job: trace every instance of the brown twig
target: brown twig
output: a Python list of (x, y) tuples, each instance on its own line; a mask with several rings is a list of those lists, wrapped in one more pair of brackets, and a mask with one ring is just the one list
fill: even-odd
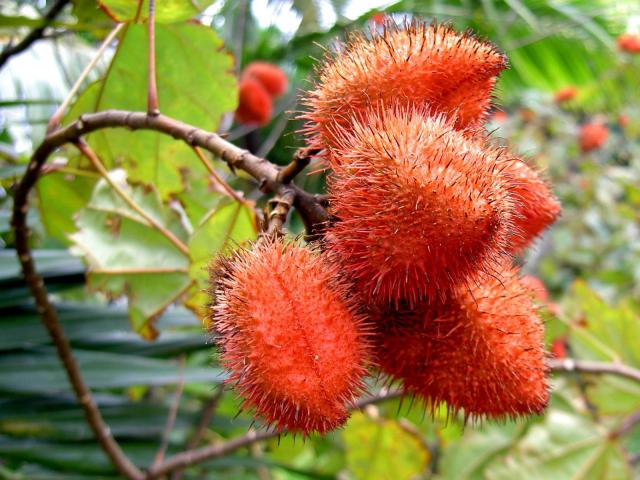
[[(220, 384), (217, 388), (213, 395), (209, 398), (202, 408), (194, 433), (189, 439), (186, 445), (185, 451), (191, 450), (197, 447), (203, 437), (206, 430), (210, 423), (224, 391), (224, 384)], [(171, 480), (181, 480), (184, 473), (184, 469), (176, 469), (171, 476)]]
[(215, 181), (223, 190), (228, 196), (241, 203), (246, 204), (249, 202), (240, 195), (225, 181), (219, 175), (213, 166), (211, 162), (207, 159), (203, 153), (200, 148), (194, 146), (193, 149), (195, 153), (198, 157), (201, 162), (205, 167), (210, 175)]
[(117, 183), (113, 181), (105, 167), (98, 157), (89, 146), (81, 138), (74, 143), (84, 156), (91, 162), (94, 167), (107, 182), (116, 193), (126, 204), (146, 221), (148, 225), (158, 231), (179, 249), (184, 255), (189, 256), (189, 248), (169, 230), (160, 224), (137, 204)]
[(102, 43), (89, 63), (87, 64), (64, 100), (50, 119), (47, 125), (46, 133), (49, 133), (58, 128), (67, 108), (78, 91), (82, 84), (103, 54), (106, 49), (117, 35), (125, 24), (123, 23), (118, 23), (105, 39)]
[(151, 116), (156, 116), (160, 114), (158, 96), (156, 74), (156, 60), (155, 37), (155, 0), (148, 0), (148, 77), (148, 86), (147, 113)]
[[(265, 160), (224, 140), (217, 134), (205, 131), (162, 115), (151, 115), (141, 112), (111, 110), (82, 116), (76, 122), (49, 134), (41, 145), (36, 149), (24, 175), (15, 192), (12, 222), (15, 234), (16, 248), (25, 279), (34, 297), (38, 309), (55, 345), (77, 397), (84, 409), (88, 422), (101, 445), (115, 466), (125, 477), (134, 480), (159, 478), (173, 471), (210, 459), (217, 458), (261, 440), (272, 438), (281, 433), (276, 431), (251, 432), (223, 443), (185, 451), (170, 457), (158, 465), (153, 465), (145, 475), (126, 457), (111, 435), (83, 379), (68, 342), (62, 331), (55, 311), (47, 296), (42, 278), (36, 272), (29, 246), (29, 230), (26, 223), (29, 193), (39, 176), (42, 167), (48, 156), (58, 147), (69, 142), (87, 146), (80, 140), (83, 135), (96, 130), (115, 127), (152, 130), (167, 134), (184, 141), (193, 146), (205, 149), (220, 157), (233, 169), (241, 169), (257, 180), (262, 190), (289, 199), (293, 196), (292, 203), (300, 212), (310, 233), (318, 232), (328, 220), (328, 215), (318, 198), (283, 180), (291, 180), (289, 173), (282, 176), (276, 166)], [(640, 371), (623, 365), (565, 359), (549, 361), (550, 368), (557, 371), (583, 371), (589, 373), (609, 373), (640, 381)], [(358, 400), (353, 408), (360, 408), (401, 396), (402, 392), (384, 390), (375, 396)], [(290, 172), (295, 172), (299, 167), (291, 166)], [(91, 155), (91, 149), (81, 147)]]
[(18, 43), (14, 45), (10, 45), (4, 48), (0, 54), (0, 69), (4, 66), (11, 56), (18, 54), (29, 48), (32, 44), (42, 38), (46, 29), (61, 12), (68, 3), (70, 3), (70, 0), (57, 0), (43, 17), (41, 25), (33, 30)]
[(640, 410), (637, 410), (628, 416), (624, 418), (618, 427), (611, 433), (611, 438), (618, 438), (623, 436), (631, 432), (636, 426), (640, 424)]
[(156, 454), (154, 461), (153, 466), (157, 466), (161, 464), (164, 459), (165, 454), (169, 444), (169, 438), (174, 426), (184, 387), (184, 379), (185, 355), (181, 353), (179, 363), (179, 378), (173, 400), (170, 406), (164, 431), (163, 432), (160, 445)]
[(299, 148), (294, 154), (291, 162), (280, 170), (277, 177), (278, 181), (284, 184), (290, 183), (310, 162), (312, 157), (318, 154), (319, 150), (314, 149), (310, 150), (306, 148)]
[[(261, 443), (257, 442), (249, 445), (249, 452), (252, 457), (259, 460), (264, 457), (263, 449)], [(255, 469), (256, 470), (256, 474), (259, 480), (271, 480), (271, 476), (268, 468), (263, 464), (258, 464)]]
[(36, 272), (29, 245), (29, 239), (30, 231), (26, 223), (26, 217), (28, 210), (27, 202), (29, 189), (24, 187), (26, 174), (16, 192), (12, 221), (15, 237), (16, 251), (21, 265), (24, 278), (34, 298), (37, 309), (48, 332), (53, 341), (75, 395), (84, 411), (86, 419), (97, 440), (117, 470), (129, 480), (142, 480), (145, 475), (129, 460), (113, 437), (83, 379), (79, 368), (73, 355), (68, 341), (59, 323), (55, 309), (49, 301), (42, 277)]
[(575, 372), (599, 374), (611, 374), (630, 379), (635, 381), (640, 382), (640, 370), (635, 369), (626, 365), (615, 363), (608, 363), (583, 360), (576, 360), (569, 357), (564, 359), (550, 359), (547, 363), (550, 369), (556, 372)]
[(264, 192), (279, 193), (291, 188), (295, 193), (294, 206), (299, 212), (304, 222), (309, 236), (314, 237), (320, 233), (329, 219), (328, 213), (316, 197), (294, 185), (287, 185), (278, 181), (277, 176), (279, 171), (277, 167), (265, 159), (254, 155), (225, 140), (215, 133), (209, 132), (162, 115), (150, 116), (143, 112), (136, 112), (117, 110), (108, 110), (103, 112), (84, 114), (76, 121), (48, 135), (40, 146), (35, 151), (22, 181), (18, 188), (21, 198), (25, 197), (37, 179), (41, 166), (55, 149), (64, 144), (75, 141), (85, 134), (102, 129), (119, 127), (133, 129), (154, 130), (184, 141), (192, 146), (196, 146), (209, 151), (223, 160), (234, 170), (239, 169), (245, 171), (257, 181)]
[[(153, 480), (161, 477), (177, 469), (182, 469), (195, 464), (211, 459), (218, 458), (241, 448), (247, 447), (256, 442), (273, 438), (284, 433), (279, 431), (270, 430), (259, 432), (251, 430), (244, 435), (219, 444), (210, 445), (193, 450), (189, 450), (175, 455), (167, 459), (163, 464), (156, 468), (151, 468), (147, 473), (146, 480)], [(377, 394), (373, 396), (360, 399), (355, 404), (352, 410), (361, 409), (369, 405), (377, 404), (390, 399), (397, 398), (402, 395), (402, 391), (383, 389)]]
[(288, 213), (292, 206), (295, 198), (295, 194), (292, 190), (288, 190), (281, 194), (277, 194), (270, 202), (272, 209), (269, 215), (269, 219), (268, 234), (282, 234), (281, 230), (283, 225), (286, 221)]
[(187, 449), (193, 449), (199, 444), (210, 422), (213, 417), (217, 407), (224, 392), (224, 385), (221, 384), (205, 404), (202, 409), (200, 417), (193, 434), (187, 444)]
[[(25, 280), (34, 298), (38, 310), (56, 348), (76, 397), (84, 410), (87, 421), (102, 448), (118, 471), (129, 480), (140, 480), (145, 476), (126, 456), (113, 437), (87, 387), (58, 320), (54, 306), (50, 301), (42, 278), (36, 271), (29, 244), (30, 231), (26, 220), (29, 207), (29, 194), (40, 175), (43, 166), (50, 154), (57, 148), (67, 143), (74, 143), (94, 160), (94, 165), (103, 165), (81, 139), (84, 134), (100, 129), (120, 127), (158, 131), (184, 141), (191, 145), (203, 148), (222, 158), (233, 169), (243, 169), (258, 181), (261, 189), (266, 192), (283, 193), (290, 190), (295, 193), (294, 205), (300, 212), (310, 233), (317, 233), (328, 219), (327, 211), (317, 202), (314, 196), (292, 185), (285, 185), (277, 181), (278, 170), (273, 164), (224, 140), (218, 135), (161, 115), (149, 115), (143, 112), (136, 112), (112, 110), (82, 116), (76, 121), (65, 127), (50, 133), (35, 151), (15, 191), (12, 219), (17, 254)], [(251, 438), (239, 438), (212, 449), (189, 451), (169, 459), (152, 471), (153, 479), (202, 459), (218, 456), (264, 437), (268, 438), (276, 433), (263, 433)]]

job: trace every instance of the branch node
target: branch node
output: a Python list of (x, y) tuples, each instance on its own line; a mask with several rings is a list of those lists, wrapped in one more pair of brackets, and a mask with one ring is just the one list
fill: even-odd
[(281, 183), (286, 184), (290, 183), (297, 175), (303, 171), (310, 162), (312, 157), (318, 154), (320, 150), (319, 149), (299, 148), (294, 154), (291, 162), (280, 170), (277, 176), (276, 180)]
[(288, 213), (292, 206), (295, 199), (295, 192), (290, 189), (284, 189), (283, 192), (277, 195), (269, 201), (269, 205), (271, 205), (272, 209), (269, 215), (269, 219), (268, 234), (282, 234), (282, 227), (286, 221)]

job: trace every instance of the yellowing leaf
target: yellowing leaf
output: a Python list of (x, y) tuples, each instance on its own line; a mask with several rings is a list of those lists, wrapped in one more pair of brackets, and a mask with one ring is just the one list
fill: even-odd
[(373, 419), (357, 411), (351, 417), (342, 434), (346, 447), (347, 466), (356, 479), (377, 480), (387, 480), (410, 479), (427, 471), (430, 458), (430, 452), (418, 436), (401, 427), (396, 420)]

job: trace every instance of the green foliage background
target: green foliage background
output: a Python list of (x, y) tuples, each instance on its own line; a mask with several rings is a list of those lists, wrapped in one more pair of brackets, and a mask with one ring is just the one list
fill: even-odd
[[(194, 430), (201, 409), (224, 379), (214, 349), (202, 329), (206, 263), (212, 256), (256, 235), (254, 205), (263, 206), (258, 190), (246, 178), (234, 176), (214, 158), (219, 175), (245, 194), (246, 202), (228, 198), (187, 146), (153, 133), (107, 130), (89, 135), (88, 140), (110, 171), (109, 176), (152, 217), (188, 246), (186, 255), (115, 195), (106, 181), (71, 147), (59, 151), (38, 184), (30, 219), (37, 264), (55, 301), (82, 371), (119, 443), (141, 468), (153, 461), (177, 383), (186, 384), (174, 428), (170, 436), (169, 453), (180, 451)], [(525, 269), (543, 279), (551, 292), (553, 305), (545, 310), (548, 342), (565, 340), (570, 357), (640, 366), (640, 57), (618, 52), (614, 39), (634, 21), (640, 27), (640, 8), (635, 1), (523, 0), (398, 1), (381, 9), (399, 20), (407, 15), (452, 22), (458, 29), (470, 28), (504, 48), (512, 66), (501, 78), (497, 94), (507, 119), (494, 118), (489, 126), (496, 142), (505, 143), (545, 169), (565, 209), (562, 218), (529, 254)], [(431, 418), (418, 403), (391, 401), (355, 414), (345, 428), (324, 438), (283, 438), (187, 469), (184, 478), (282, 479), (323, 478), (360, 479), (623, 479), (640, 478), (640, 426), (617, 437), (621, 423), (640, 410), (640, 384), (619, 377), (578, 374), (553, 377), (552, 403), (544, 416), (513, 422), (467, 425), (441, 408)], [(53, 25), (63, 35), (44, 40), (0, 70), (0, 347), (0, 479), (110, 479), (118, 477), (92, 436), (20, 276), (9, 223), (13, 189), (33, 148), (42, 140), (46, 122), (114, 22), (90, 0), (77, 0)], [(256, 140), (259, 154), (283, 165), (300, 144), (299, 123), (289, 120), (323, 50), (350, 30), (370, 27), (371, 12), (346, 16), (354, 1), (218, 1), (205, 10), (206, 2), (158, 1), (157, 52), (160, 104), (164, 113), (203, 128), (226, 131), (240, 145)], [(97, 67), (68, 112), (65, 123), (84, 113), (110, 108), (144, 110), (146, 95), (146, 40), (143, 26), (134, 22), (136, 1), (104, 0), (113, 15), (130, 22), (120, 33), (118, 44)], [(290, 91), (277, 103), (272, 124), (257, 132), (230, 123), (223, 115), (236, 109), (237, 70), (255, 58), (279, 64), (290, 76)], [(211, 442), (246, 433), (252, 418), (238, 413), (238, 401), (229, 393), (224, 395), (202, 442)], [(43, 3), (15, 0), (0, 7), (0, 31), (3, 36), (19, 34), (36, 25), (32, 13)], [(578, 126), (594, 117), (607, 122), (611, 133), (603, 149), (583, 155), (577, 145)], [(265, 7), (275, 21), (290, 9), (300, 23), (283, 30), (257, 16)], [(553, 92), (570, 84), (578, 88), (579, 97), (562, 107), (553, 102)], [(322, 174), (300, 177), (299, 184), (312, 191), (323, 191)], [(290, 225), (294, 234), (303, 228), (295, 214)], [(202, 25), (188, 21), (199, 14)]]

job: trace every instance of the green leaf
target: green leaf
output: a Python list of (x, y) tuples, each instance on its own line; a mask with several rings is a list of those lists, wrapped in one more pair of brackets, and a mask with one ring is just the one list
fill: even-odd
[(189, 243), (189, 249), (192, 260), (189, 270), (190, 277), (196, 282), (195, 293), (188, 303), (190, 307), (204, 316), (205, 314), (202, 310), (210, 301), (207, 295), (202, 293), (207, 287), (207, 281), (208, 277), (207, 266), (217, 255), (230, 253), (231, 249), (248, 240), (256, 239), (257, 228), (254, 210), (248, 205), (233, 201), (210, 211), (204, 218), (191, 237)]
[[(127, 295), (129, 306), (129, 315), (134, 330), (146, 338), (156, 338), (157, 332), (151, 323), (166, 307), (180, 297), (191, 284), (188, 274), (189, 261), (188, 256), (115, 193), (106, 180), (101, 179), (96, 185), (92, 198), (87, 207), (80, 214), (77, 223), (79, 231), (71, 235), (75, 249), (83, 255), (89, 266), (89, 286), (114, 296)], [(132, 187), (127, 184), (122, 171), (113, 171), (108, 176), (149, 216), (180, 240), (186, 239), (187, 233), (177, 214), (162, 205), (158, 196), (153, 190), (146, 191), (140, 187)]]
[[(177, 383), (180, 377), (184, 378), (185, 383), (197, 383), (204, 382), (212, 384), (220, 383), (224, 378), (221, 369), (186, 366), (182, 374), (177, 363), (165, 360), (130, 355), (75, 349), (74, 355), (87, 383), (90, 388), (119, 388), (135, 386), (152, 386), (171, 385)], [(50, 395), (71, 394), (71, 389), (65, 372), (53, 347), (42, 347), (25, 352), (4, 354), (0, 358), (0, 391), (23, 394), (45, 394)]]
[(617, 480), (630, 479), (630, 473), (623, 454), (617, 441), (610, 437), (606, 429), (592, 423), (589, 419), (569, 413), (551, 409), (547, 414), (543, 422), (532, 426), (524, 437), (499, 461), (493, 462), (485, 471), (485, 478), (492, 480), (504, 480), (517, 478), (523, 480), (553, 479), (558, 480), (577, 480), (600, 479)]
[[(573, 285), (573, 298), (579, 309), (582, 321), (571, 324), (570, 346), (576, 358), (608, 362), (618, 362), (638, 368), (640, 364), (640, 351), (637, 344), (640, 337), (640, 324), (635, 306), (628, 302), (613, 307), (606, 303), (583, 282), (579, 281)], [(597, 405), (600, 414), (627, 414), (635, 411), (640, 403), (640, 385), (632, 380), (606, 375), (602, 375), (587, 384), (587, 390), (590, 400)]]
[(583, 316), (580, 325), (573, 325), (571, 345), (579, 358), (603, 361), (619, 361), (635, 367), (640, 367), (640, 351), (637, 347), (637, 340), (640, 336), (640, 322), (638, 322), (638, 314), (629, 303), (624, 303), (618, 306), (611, 306), (606, 303), (582, 281), (577, 281), (573, 287), (573, 296)]
[(395, 420), (373, 419), (360, 412), (353, 414), (342, 433), (346, 448), (346, 456), (348, 468), (355, 478), (367, 480), (409, 478), (424, 473), (427, 469), (430, 459), (430, 453), (418, 435), (403, 428)]
[[(223, 51), (221, 42), (211, 29), (195, 24), (166, 24), (157, 26), (156, 34), (158, 91), (160, 108), (163, 114), (210, 131), (216, 131), (222, 114), (235, 110), (237, 103), (237, 90), (232, 57)], [(159, 191), (163, 198), (183, 190), (185, 171), (194, 170), (205, 176), (207, 172), (189, 146), (170, 137), (149, 131), (130, 132), (124, 129), (110, 129), (89, 134), (89, 143), (109, 169), (121, 161), (131, 181), (152, 185)], [(102, 81), (90, 85), (80, 96), (64, 121), (75, 120), (83, 113), (109, 109), (146, 110), (147, 74), (146, 31), (144, 25), (129, 25), (125, 30), (106, 77)]]
[(509, 448), (525, 430), (526, 425), (508, 422), (503, 425), (485, 425), (476, 429), (466, 431), (461, 439), (453, 442), (445, 449), (441, 463), (441, 475), (443, 480), (479, 480), (485, 478), (484, 471), (491, 461)]
[[(155, 2), (155, 14), (156, 22), (163, 23), (170, 23), (190, 19), (201, 11), (207, 4), (206, 2), (187, 0), (163, 0)], [(144, 22), (148, 15), (148, 0), (141, 2), (138, 0), (98, 0), (100, 4), (113, 19), (119, 22), (129, 22), (133, 21)]]
[[(0, 455), (6, 458), (37, 463), (54, 469), (81, 473), (104, 474), (115, 473), (114, 468), (106, 455), (97, 443), (57, 443), (30, 439), (18, 440), (13, 438), (0, 436)], [(153, 460), (154, 448), (151, 444), (134, 444), (123, 445), (126, 455), (135, 463), (141, 466), (147, 465)]]
[[(119, 307), (96, 305), (56, 304), (59, 321), (73, 346), (89, 349), (135, 354), (147, 356), (177, 354), (196, 349), (208, 348), (199, 322), (185, 309), (172, 309), (164, 314), (158, 321), (158, 327), (162, 329), (160, 336), (153, 342), (147, 342), (131, 331), (127, 311)], [(33, 306), (3, 309), (0, 321), (0, 328), (3, 333), (0, 337), (0, 350), (26, 349), (50, 343), (50, 338), (42, 324), (40, 317)]]
[(91, 173), (76, 175), (54, 171), (40, 178), (36, 186), (39, 199), (38, 204), (40, 211), (41, 220), (48, 234), (65, 245), (71, 244), (68, 235), (75, 231), (74, 217), (88, 202), (97, 179), (96, 175)]

